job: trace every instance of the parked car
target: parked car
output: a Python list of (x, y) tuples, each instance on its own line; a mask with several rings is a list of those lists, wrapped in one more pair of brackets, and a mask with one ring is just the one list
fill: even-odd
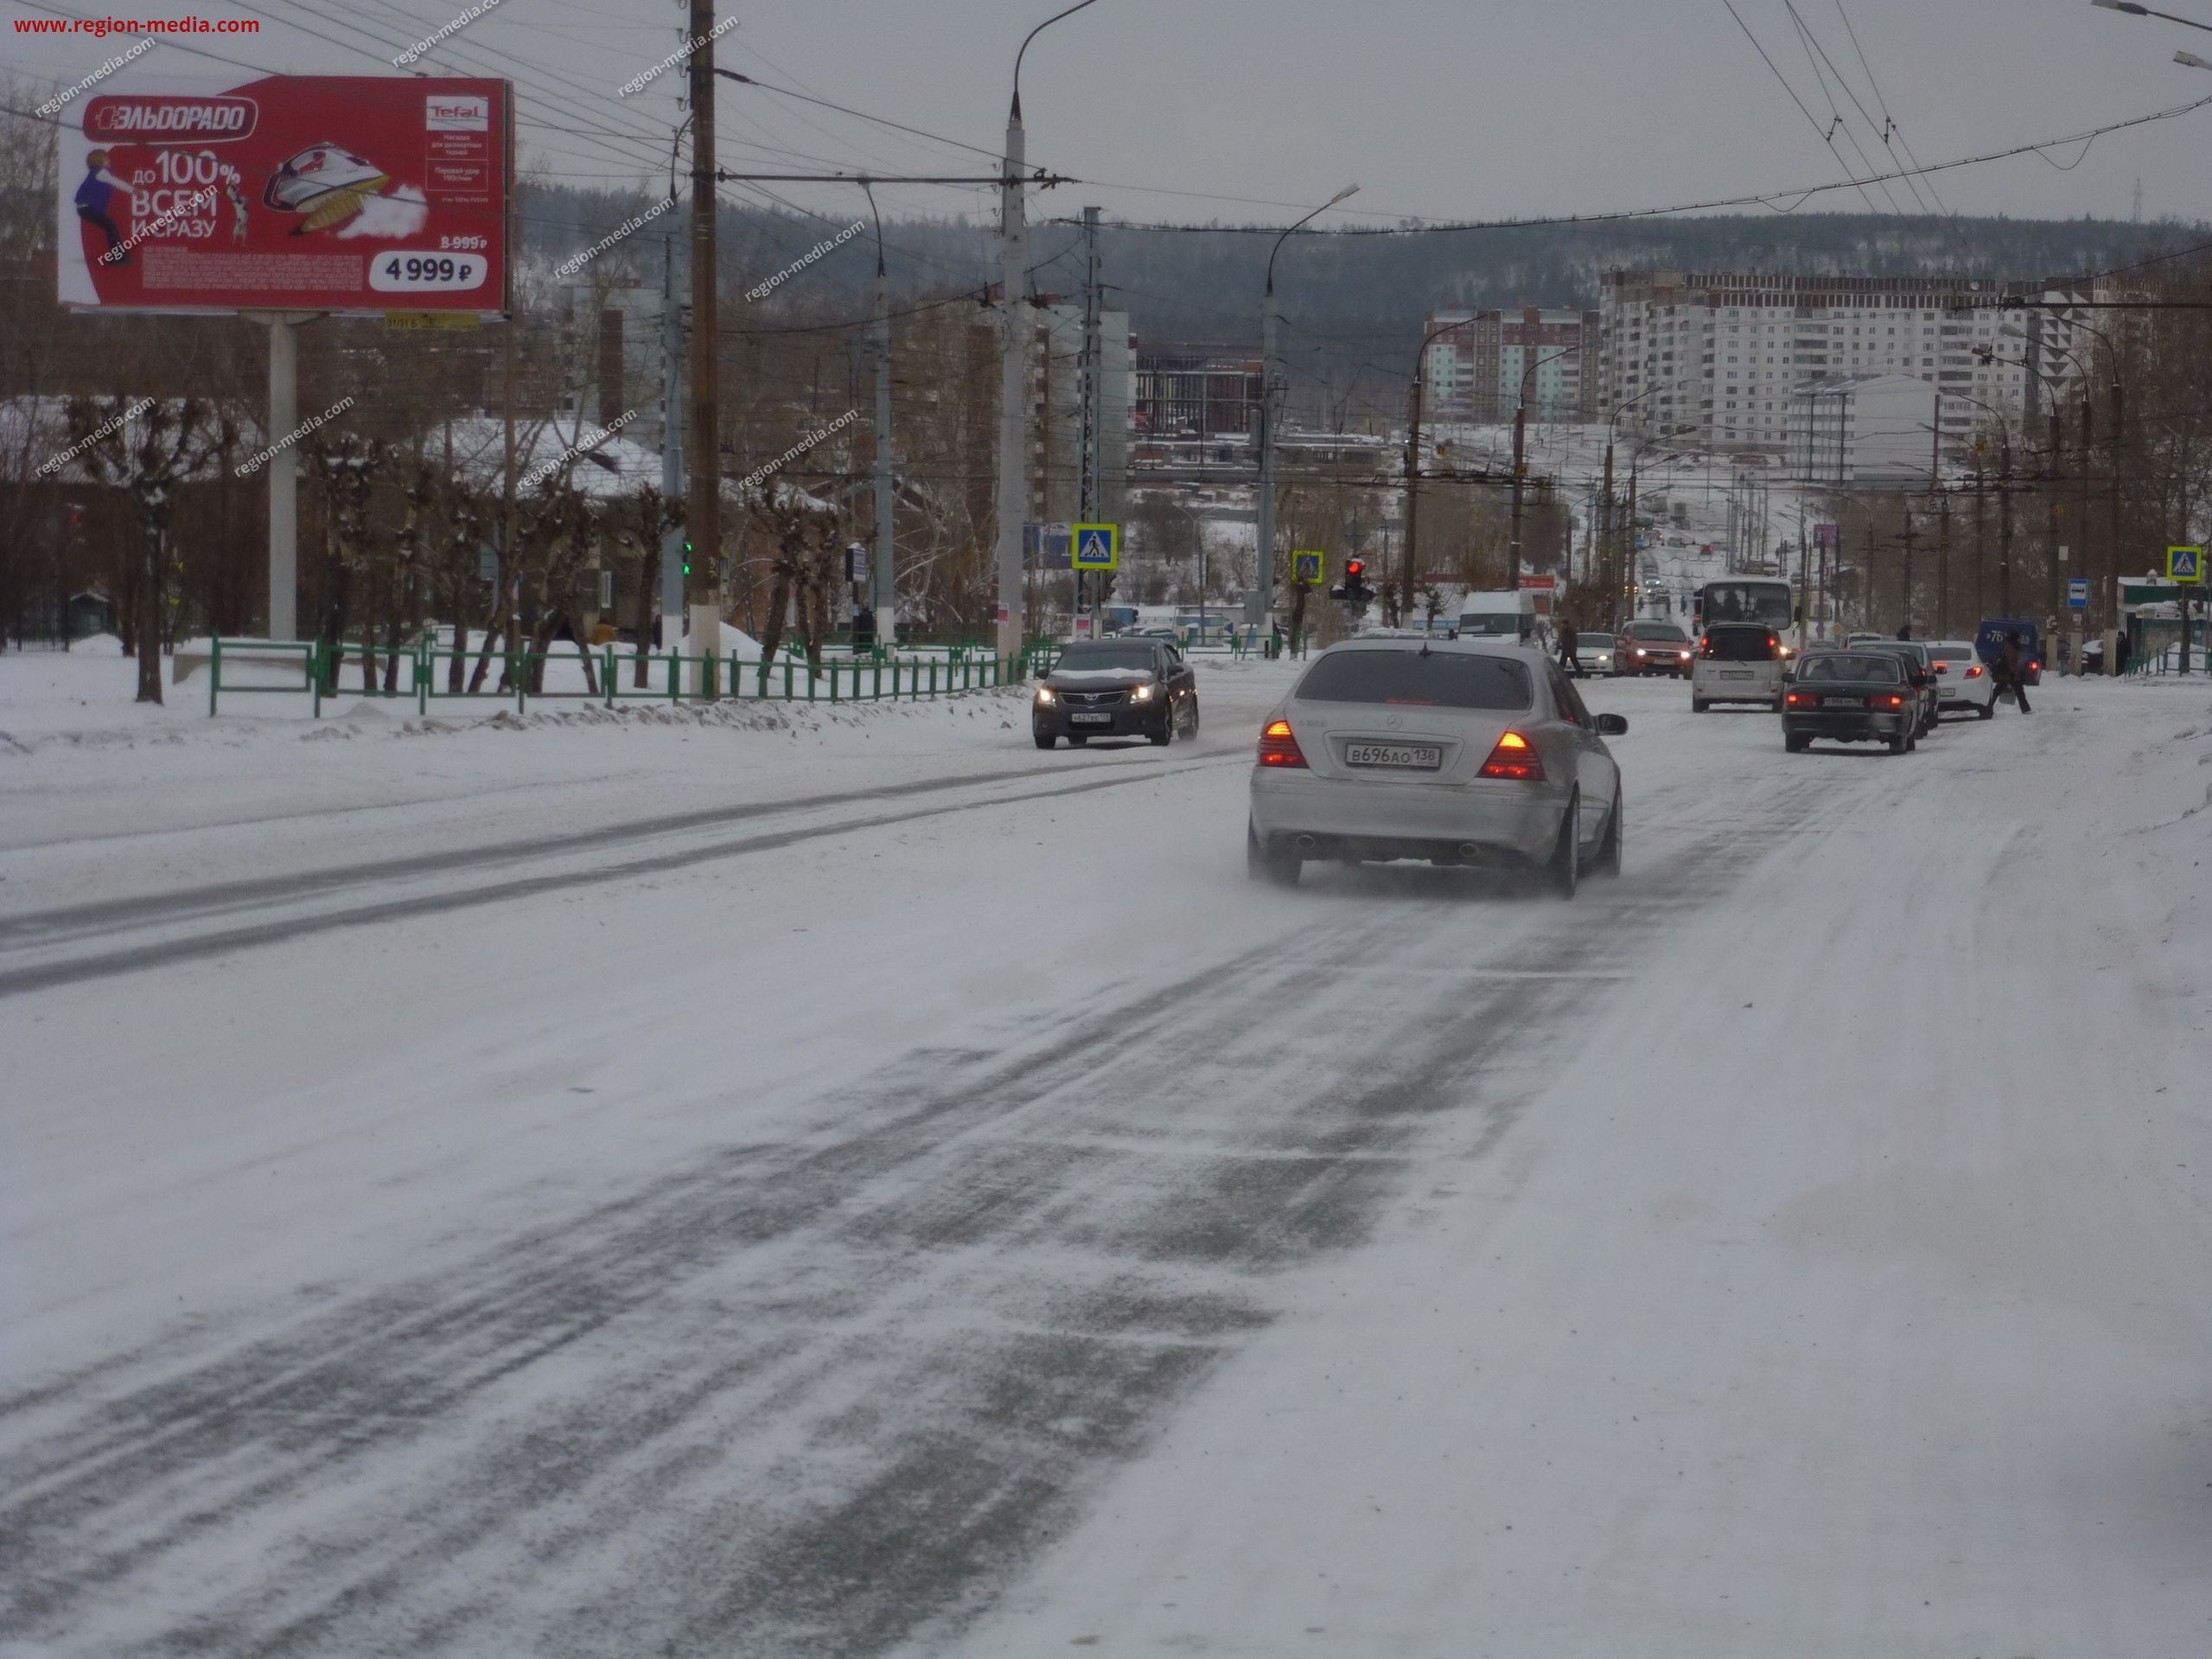
[(1703, 713), (1718, 702), (1752, 702), (1779, 711), (1784, 693), (1786, 666), (1778, 635), (1761, 623), (1714, 623), (1705, 629), (1699, 641), (1692, 678), (1692, 711)]
[(2030, 686), (2039, 685), (2043, 663), (2043, 644), (2039, 629), (2034, 622), (2019, 619), (1986, 618), (1979, 624), (1975, 641), (1976, 655), (1986, 667), (1994, 671), (2002, 658), (2006, 640), (2016, 635), (2021, 639), (2024, 663), (2023, 678)]
[(1936, 679), (1939, 711), (1973, 711), (1984, 720), (1994, 717), (1995, 677), (1977, 658), (1973, 642), (1967, 641), (1939, 641), (1928, 643)]
[(1616, 637), (1610, 634), (1578, 634), (1576, 640), (1575, 663), (1577, 671), (1584, 675), (1600, 674), (1610, 677), (1617, 675), (1620, 671), (1616, 664)]
[(1591, 714), (1559, 666), (1508, 642), (1423, 642), (1364, 638), (1336, 644), (1315, 658), (1291, 692), (1265, 719), (1251, 780), (1246, 859), (1253, 877), (1294, 885), (1304, 862), (1423, 860), (1439, 865), (1487, 865), (1541, 871), (1559, 896), (1572, 897), (1582, 872), (1618, 873), (1623, 839), (1620, 771), (1603, 738), (1627, 731), (1623, 717)]
[(1032, 728), (1036, 748), (1049, 750), (1062, 736), (1074, 746), (1083, 746), (1093, 737), (1144, 736), (1157, 745), (1168, 744), (1178, 734), (1195, 737), (1200, 727), (1195, 674), (1176, 646), (1169, 640), (1125, 635), (1106, 640), (1074, 641), (1064, 648), (1033, 696)]
[(1689, 636), (1678, 624), (1664, 622), (1641, 620), (1629, 622), (1621, 629), (1615, 660), (1620, 673), (1636, 675), (1667, 673), (1686, 679), (1692, 674), (1692, 650)]
[(1894, 755), (1916, 747), (1919, 712), (1916, 694), (1907, 679), (1905, 661), (1890, 652), (1846, 652), (1819, 653), (1803, 660), (1785, 695), (1782, 719), (1787, 750), (1802, 753), (1814, 741), (1885, 742)]
[(1886, 639), (1856, 648), (1893, 654), (1906, 665), (1906, 679), (1917, 695), (1920, 709), (1920, 724), (1916, 736), (1924, 737), (1934, 731), (1940, 720), (1940, 686), (1933, 672), (1934, 665), (1927, 645), (1921, 641)]

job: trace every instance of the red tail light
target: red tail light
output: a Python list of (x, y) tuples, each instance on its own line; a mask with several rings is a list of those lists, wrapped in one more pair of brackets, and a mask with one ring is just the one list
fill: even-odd
[(1786, 695), (1786, 703), (1790, 705), (1796, 705), (1806, 701), (1806, 697), (1795, 692), (1790, 692)]
[(1261, 766), (1306, 769), (1308, 765), (1289, 723), (1279, 719), (1269, 723), (1264, 730), (1259, 743), (1257, 758)]
[(2040, 660), (2030, 660), (2029, 667), (2030, 672), (2040, 672)]
[(1498, 741), (1481, 771), (1481, 777), (1523, 781), (1545, 781), (1546, 774), (1539, 755), (1524, 737), (1509, 730)]
[(1984, 669), (1979, 664), (1974, 664), (1967, 669), (1965, 677), (1969, 678), (1980, 677), (1984, 673)]
[(1903, 707), (1904, 699), (1900, 695), (1890, 695), (1885, 699), (1888, 706), (1894, 708), (1900, 708)]

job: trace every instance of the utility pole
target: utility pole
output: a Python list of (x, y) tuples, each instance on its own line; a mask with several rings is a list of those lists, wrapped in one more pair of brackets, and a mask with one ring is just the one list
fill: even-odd
[(2011, 581), (2013, 539), (2013, 517), (2010, 482), (2012, 470), (2008, 434), (2001, 440), (1999, 490), (1999, 609), (2007, 617), (2011, 616)]
[(892, 454), (892, 348), (888, 278), (879, 228), (877, 264), (874, 284), (873, 353), (875, 359), (875, 441), (874, 499), (876, 523), (871, 607), (877, 645), (885, 648), (896, 645), (896, 594), (895, 495)]
[[(1903, 532), (1893, 539), (1902, 545), (1903, 551), (1902, 613), (1903, 617), (1902, 637), (1912, 637), (1915, 549), (1921, 538), (1914, 525), (1909, 504), (1905, 507)], [(1869, 582), (1870, 609), (1872, 588), (1871, 570)]]
[[(1100, 509), (1100, 428), (1102, 325), (1098, 230), (1100, 208), (1092, 205), (1083, 209), (1085, 252), (1084, 310), (1079, 361), (1078, 521), (1095, 521)], [(1202, 634), (1206, 585), (1201, 529), (1200, 601)], [(1084, 572), (1074, 572), (1077, 605), (1083, 598)], [(1102, 573), (1094, 605), (1103, 602), (1106, 584), (1112, 578)], [(1099, 636), (1096, 619), (1091, 635)]]
[(693, 690), (704, 697), (712, 689), (712, 662), (720, 655), (719, 576), (719, 455), (717, 391), (717, 210), (713, 0), (689, 0), (692, 48), (688, 66), (692, 140), (692, 297), (690, 467), (686, 528), (696, 555), (687, 588), (692, 654), (702, 659), (694, 667)]
[(1514, 428), (1513, 471), (1510, 482), (1511, 517), (1508, 593), (1519, 593), (1522, 565), (1523, 490), (1526, 410), (1525, 397), (1517, 399)]
[(1423, 381), (1418, 373), (1409, 392), (1409, 416), (1405, 455), (1405, 503), (1401, 576), (1401, 615), (1410, 614), (1413, 601), (1416, 574), (1415, 551)]
[(1987, 615), (1986, 590), (1985, 570), (1986, 549), (1986, 490), (1980, 456), (1979, 440), (1977, 440), (1974, 475), (1974, 537), (1973, 579), (1974, 614), (1977, 617)]
[(1266, 597), (1263, 638), (1273, 638), (1276, 581), (1274, 452), (1278, 389), (1276, 369), (1277, 303), (1272, 282), (1272, 270), (1263, 298), (1262, 329), (1261, 399), (1259, 414), (1259, 478), (1256, 503), (1256, 580)]
[(1614, 445), (1610, 435), (1603, 462), (1602, 520), (1603, 526), (1599, 545), (1595, 580), (1603, 595), (1600, 617), (1607, 629), (1612, 629), (1616, 614), (1617, 586), (1611, 576), (1615, 548)]
[(1022, 316), (1026, 258), (1026, 237), (1023, 194), (1025, 138), (1019, 99), (1017, 55), (1015, 87), (1007, 122), (1001, 207), (1002, 354), (998, 450), (997, 652), (1003, 660), (1020, 657), (1023, 624), (1023, 533), (1028, 495), (1026, 420), (1028, 330)]
[(1939, 637), (1948, 637), (1947, 619), (1947, 602), (1948, 590), (1947, 558), (1949, 547), (1949, 497), (1947, 492), (1940, 498), (1940, 524), (1937, 546), (1939, 585), (1937, 599), (1937, 633)]
[[(682, 291), (676, 224), (672, 216), (664, 231), (663, 348), (664, 371), (662, 490), (664, 501), (671, 505), (683, 500), (689, 508), (684, 469), (684, 400)], [(661, 535), (660, 612), (663, 620), (663, 648), (673, 652), (681, 649), (677, 638), (678, 620), (683, 615), (685, 585), (682, 551), (687, 532), (684, 525), (673, 525)], [(642, 612), (651, 601), (641, 594), (639, 628), (649, 633), (650, 621)], [(641, 657), (638, 673), (646, 672)]]

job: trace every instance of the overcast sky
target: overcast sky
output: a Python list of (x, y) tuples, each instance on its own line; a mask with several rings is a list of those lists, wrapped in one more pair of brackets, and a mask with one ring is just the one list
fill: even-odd
[[(1782, 0), (1736, 0), (1737, 8), (1814, 117), (1802, 113), (1720, 0), (1545, 0), (1482, 5), (1435, 0), (1100, 0), (1037, 38), (1023, 71), (1030, 162), (1086, 181), (1052, 194), (1042, 210), (1060, 214), (1093, 201), (1127, 219), (1282, 222), (1353, 181), (1363, 187), (1340, 222), (1601, 212), (1823, 183), (1841, 175), (1824, 137), (1833, 96), (1852, 134), (1883, 169), (1891, 158), (1833, 79), (1824, 91)], [(2212, 95), (2212, 73), (2171, 62), (2177, 46), (2212, 54), (2212, 34), (2094, 10), (2087, 0), (1845, 0), (1881, 96), (1878, 101), (1834, 0), (1801, 0), (1799, 12), (1878, 126), (1884, 105), (1921, 162), (1932, 163), (2064, 134)], [(1000, 143), (1015, 48), (1054, 0), (723, 0), (723, 65), (990, 150)], [(520, 84), (525, 160), (555, 179), (620, 184), (648, 176), (664, 150), (682, 72), (673, 68), (627, 99), (614, 92), (674, 48), (684, 10), (672, 0), (501, 0), (426, 60), (447, 73), (510, 75)], [(2128, 215), (2139, 176), (2145, 215), (2212, 220), (2212, 107), (2179, 119), (2102, 137), (2068, 171), (2031, 156), (1940, 174), (1933, 187), (1948, 209), (2024, 216)], [(193, 47), (261, 71), (388, 73), (390, 55), (467, 9), (456, 0), (271, 0), (259, 37), (202, 35), (153, 48), (132, 72), (231, 74)], [(966, 173), (988, 159), (726, 82), (719, 101), (724, 167)], [(9, 67), (67, 84), (116, 54), (116, 40), (29, 41), (12, 19), (100, 11), (90, 0), (3, 1)], [(982, 212), (986, 192), (901, 186), (882, 193), (886, 211)], [(214, 0), (132, 0), (122, 15), (239, 17), (249, 10)], [(850, 188), (777, 185), (778, 194), (842, 219), (858, 204)], [(1813, 207), (1864, 210), (1854, 190), (1814, 197)], [(2171, 10), (2212, 18), (2212, 0), (2171, 0)]]

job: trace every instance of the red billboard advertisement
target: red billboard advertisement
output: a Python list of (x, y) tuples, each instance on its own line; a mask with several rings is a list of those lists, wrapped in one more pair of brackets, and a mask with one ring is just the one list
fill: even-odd
[(58, 299), (71, 306), (134, 311), (506, 312), (513, 150), (511, 85), (494, 79), (271, 76), (236, 83), (116, 79), (66, 107), (60, 144)]

